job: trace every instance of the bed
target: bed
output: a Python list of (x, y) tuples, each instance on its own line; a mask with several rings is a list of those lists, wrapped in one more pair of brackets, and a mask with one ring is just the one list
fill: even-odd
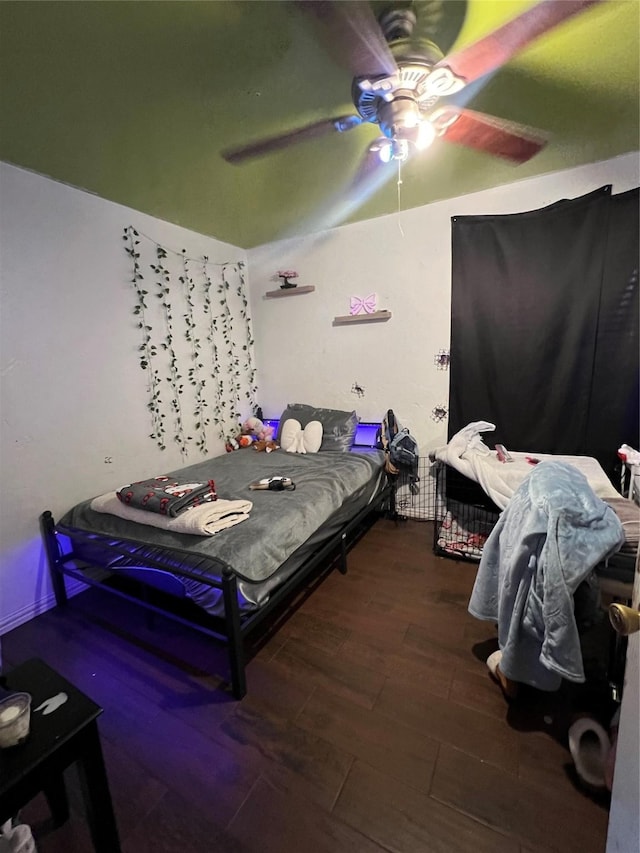
[(436, 521), (434, 537), (434, 550), (441, 555), (478, 561), (481, 557), (483, 545), (502, 512), (507, 506), (514, 493), (539, 462), (546, 461), (566, 462), (582, 473), (596, 496), (610, 504), (621, 519), (627, 539), (616, 558), (609, 561), (612, 572), (616, 563), (624, 564), (620, 575), (626, 577), (633, 568), (632, 563), (638, 549), (640, 521), (640, 511), (635, 503), (617, 491), (597, 460), (593, 457), (542, 453), (534, 451), (526, 452), (508, 451), (512, 461), (500, 462), (497, 452), (489, 447), (481, 436), (494, 430), (495, 426), (489, 422), (479, 421), (469, 424), (453, 436), (447, 444), (430, 452), (431, 460), (436, 463)]
[[(57, 603), (64, 604), (67, 598), (65, 578), (69, 577), (104, 589), (192, 627), (223, 643), (227, 647), (233, 696), (240, 699), (247, 691), (244, 655), (245, 636), (321, 572), (337, 562), (339, 570), (346, 573), (346, 550), (381, 512), (387, 511), (393, 490), (384, 470), (384, 453), (371, 447), (350, 446), (356, 429), (349, 436), (326, 433), (326, 448), (316, 453), (256, 452), (250, 447), (166, 473), (180, 482), (214, 482), (219, 501), (241, 506), (244, 518), (212, 535), (195, 535), (147, 523), (111, 514), (115, 492), (78, 503), (56, 522), (48, 510), (41, 515), (41, 529)], [(295, 490), (250, 489), (250, 484), (279, 475), (292, 479)], [(143, 516), (157, 515), (139, 508)], [(190, 508), (180, 519), (196, 511)]]
[[(454, 435), (450, 441), (430, 454), (436, 470), (436, 517), (434, 527), (434, 552), (441, 556), (479, 562), (476, 585), (493, 572), (499, 576), (515, 555), (540, 546), (546, 536), (535, 536), (523, 526), (525, 517), (514, 507), (514, 501), (521, 503), (537, 473), (547, 476), (555, 492), (560, 483), (555, 480), (557, 472), (575, 473), (575, 481), (567, 493), (567, 502), (573, 506), (558, 515), (558, 523), (575, 524), (584, 535), (580, 548), (567, 551), (567, 565), (577, 555), (578, 573), (584, 580), (574, 604), (576, 614), (586, 607), (587, 614), (602, 601), (621, 601), (630, 604), (634, 575), (638, 565), (640, 534), (640, 507), (632, 500), (617, 491), (596, 459), (592, 457), (509, 451), (511, 461), (501, 462), (498, 452), (486, 445), (481, 435), (496, 428), (488, 422), (479, 421), (470, 424)], [(610, 630), (607, 675), (612, 697), (619, 702), (623, 682), (627, 639)], [(606, 528), (602, 511), (616, 517), (623, 542), (596, 562), (598, 540), (597, 522)], [(508, 519), (511, 509), (516, 513), (520, 542), (516, 549), (507, 543), (502, 550), (500, 525)], [(557, 674), (539, 665), (534, 676), (519, 678), (530, 684), (556, 687)], [(591, 499), (602, 508), (594, 510), (590, 527), (581, 514)], [(487, 607), (474, 608), (473, 597), (469, 610), (479, 618), (489, 618)], [(518, 588), (512, 577), (504, 589)], [(524, 655), (523, 646), (517, 646), (518, 655)], [(548, 511), (552, 503), (545, 501)]]

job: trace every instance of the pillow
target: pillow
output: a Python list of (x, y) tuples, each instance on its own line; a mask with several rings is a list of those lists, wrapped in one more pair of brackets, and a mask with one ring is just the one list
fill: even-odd
[(279, 437), (278, 442), (283, 450), (288, 452), (297, 444), (298, 436), (301, 432), (301, 426), (298, 420), (292, 418), (288, 418), (283, 421), (281, 419), (281, 427), (279, 430)]
[(306, 404), (290, 403), (281, 415), (278, 437), (279, 444), (282, 433), (282, 428), (287, 420), (292, 419), (299, 421), (303, 430), (310, 421), (318, 421), (322, 424), (323, 434), (320, 451), (336, 451), (345, 452), (349, 451), (353, 443), (358, 423), (358, 418), (355, 411), (346, 411), (314, 407)]
[(283, 450), (294, 453), (317, 453), (320, 448), (323, 434), (322, 425), (319, 421), (310, 421), (303, 430), (299, 421), (295, 419), (287, 419), (284, 424), (282, 430), (280, 443)]

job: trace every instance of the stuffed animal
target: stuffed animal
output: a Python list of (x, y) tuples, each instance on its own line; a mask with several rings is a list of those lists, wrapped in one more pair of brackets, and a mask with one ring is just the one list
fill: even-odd
[(272, 441), (274, 432), (273, 427), (266, 425), (257, 417), (250, 417), (242, 423), (241, 431), (243, 435), (252, 435), (256, 440), (263, 441)]
[(269, 451), (278, 447), (273, 440), (273, 435), (274, 431), (272, 427), (264, 424), (258, 417), (250, 417), (242, 423), (240, 433), (233, 438), (228, 439), (225, 446), (226, 451), (229, 452), (260, 443), (264, 445), (257, 449)]
[(260, 440), (255, 442), (253, 446), (256, 451), (269, 453), (275, 450), (279, 449), (279, 445), (275, 441), (271, 440)]

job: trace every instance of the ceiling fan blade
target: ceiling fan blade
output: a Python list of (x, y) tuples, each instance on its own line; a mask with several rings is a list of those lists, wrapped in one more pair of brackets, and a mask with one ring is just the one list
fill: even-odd
[(443, 107), (432, 114), (430, 118), (436, 129), (447, 142), (457, 143), (473, 149), (504, 158), (518, 164), (525, 162), (535, 155), (546, 145), (548, 138), (544, 133), (533, 128), (475, 111), (454, 107)]
[(353, 77), (371, 78), (392, 75), (397, 72), (397, 66), (369, 3), (358, 0), (347, 2), (331, 2), (331, 0), (297, 0), (296, 4), (299, 9), (315, 18), (319, 24), (318, 29), (327, 50), (340, 64), (348, 69)]
[(446, 68), (465, 85), (501, 66), (539, 37), (570, 18), (582, 12), (591, 6), (599, 4), (603, 0), (543, 0), (523, 13), (474, 43), (445, 57), (434, 66), (433, 72)]
[(296, 129), (271, 137), (221, 152), (223, 159), (232, 164), (238, 164), (252, 158), (258, 157), (306, 140), (318, 138), (334, 132), (345, 132), (362, 123), (360, 116), (348, 115), (318, 121)]

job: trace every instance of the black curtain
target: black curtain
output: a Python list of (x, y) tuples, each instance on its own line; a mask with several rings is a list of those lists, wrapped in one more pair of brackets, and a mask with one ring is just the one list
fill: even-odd
[(595, 456), (612, 477), (618, 461), (616, 451), (621, 442), (638, 447), (638, 189), (613, 197), (609, 185), (580, 198), (560, 201), (544, 209), (511, 215), (458, 217), (452, 218), (452, 302), (449, 437), (472, 420), (489, 420), (498, 428), (486, 437), (489, 444), (501, 442), (511, 449)]
[(640, 341), (639, 328), (640, 308), (638, 283), (640, 218), (640, 189), (612, 196), (610, 202), (609, 228), (604, 267), (590, 404), (584, 441), (585, 453), (597, 457), (609, 475), (613, 476), (618, 466), (615, 451), (623, 442), (640, 450)]

